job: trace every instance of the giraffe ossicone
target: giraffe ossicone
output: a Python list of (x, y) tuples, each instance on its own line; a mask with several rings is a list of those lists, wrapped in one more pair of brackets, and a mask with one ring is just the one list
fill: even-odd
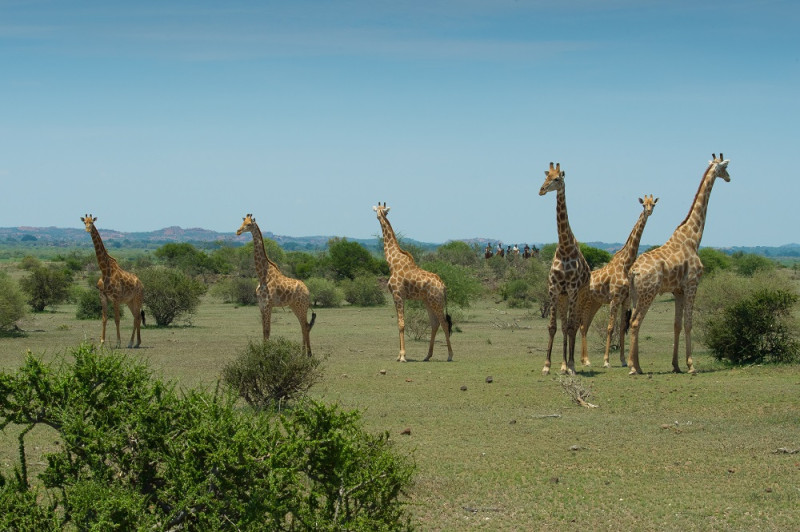
[(446, 311), (446, 287), (438, 275), (418, 267), (410, 253), (401, 249), (387, 216), (390, 209), (385, 202), (381, 205), (373, 206), (382, 229), (384, 244), (384, 253), (390, 269), (388, 286), (395, 304), (399, 333), (400, 349), (397, 361), (406, 362), (404, 331), (405, 327), (404, 300), (420, 300), (428, 311), (431, 328), (431, 334), (427, 356), (423, 360), (428, 361), (432, 356), (436, 334), (440, 325), (444, 331), (448, 352), (448, 361), (452, 361), (453, 355), (450, 339), (452, 321), (450, 316)]

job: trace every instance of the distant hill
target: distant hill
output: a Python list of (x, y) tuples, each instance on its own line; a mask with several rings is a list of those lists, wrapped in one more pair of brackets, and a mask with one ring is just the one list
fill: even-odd
[[(129, 233), (106, 229), (102, 231), (103, 240), (111, 247), (157, 247), (167, 243), (187, 242), (203, 248), (211, 247), (215, 243), (221, 242), (236, 245), (243, 243), (242, 239), (236, 237), (235, 233), (221, 233), (201, 228), (184, 228), (174, 226), (150, 232), (133, 232)], [(0, 245), (72, 247), (91, 247), (92, 243), (83, 228), (29, 227), (28, 226), (0, 228)], [(265, 232), (263, 236), (275, 240), (283, 249), (309, 251), (325, 249), (329, 240), (335, 236), (316, 236), (294, 237)], [(739, 252), (752, 253), (772, 258), (800, 258), (800, 244), (793, 243), (775, 247), (763, 246), (739, 246), (720, 248), (723, 252), (730, 253)], [(483, 249), (487, 243), (494, 247), (503, 240), (477, 237), (460, 240)], [(623, 243), (586, 242), (586, 244), (614, 253), (622, 247)], [(380, 249), (380, 242), (379, 238), (359, 239), (344, 237), (351, 241), (359, 242), (369, 249)], [(404, 237), (403, 241), (425, 249), (434, 249), (441, 244), (418, 241)], [(652, 246), (643, 244), (639, 248), (644, 251)], [(530, 243), (540, 247), (544, 243)]]

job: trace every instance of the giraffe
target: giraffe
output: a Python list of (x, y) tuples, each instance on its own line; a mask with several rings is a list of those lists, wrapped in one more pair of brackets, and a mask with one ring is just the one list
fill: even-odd
[(250, 232), (253, 238), (254, 248), (254, 260), (259, 282), (256, 291), (262, 322), (263, 337), (266, 341), (270, 336), (272, 307), (276, 306), (281, 307), (289, 306), (299, 321), (301, 326), (303, 349), (307, 355), (311, 357), (310, 331), (314, 324), (316, 317), (316, 313), (312, 311), (311, 322), (306, 322), (307, 313), (310, 306), (310, 297), (308, 288), (302, 281), (290, 278), (282, 274), (278, 266), (267, 257), (261, 232), (252, 214), (247, 214), (243, 219), (242, 225), (236, 232), (237, 236), (245, 232)]
[[(105, 343), (108, 304), (110, 300), (113, 306), (117, 337), (116, 348), (121, 345), (120, 328), (120, 304), (127, 304), (131, 311), (134, 321), (133, 329), (128, 348), (134, 347), (138, 348), (141, 343), (141, 325), (146, 324), (143, 307), (143, 285), (137, 276), (120, 268), (116, 260), (108, 254), (94, 223), (98, 220), (89, 213), (80, 219), (84, 222), (86, 231), (90, 233), (94, 246), (98, 263), (101, 273), (101, 278), (96, 282), (99, 290), (102, 310), (102, 322), (101, 345)], [(136, 345), (132, 344), (136, 336)]]
[(391, 270), (388, 285), (395, 304), (399, 331), (400, 349), (397, 361), (406, 362), (405, 354), (404, 323), (404, 300), (421, 300), (428, 311), (431, 327), (431, 336), (427, 355), (423, 361), (428, 361), (433, 354), (434, 342), (439, 326), (443, 328), (448, 350), (448, 361), (452, 361), (453, 355), (450, 339), (452, 323), (450, 315), (446, 313), (446, 287), (438, 275), (419, 268), (410, 253), (400, 248), (394, 232), (387, 218), (390, 208), (384, 203), (373, 207), (382, 229), (385, 256)]
[(551, 161), (549, 170), (545, 171), (546, 178), (538, 194), (542, 196), (553, 190), (557, 191), (557, 206), (558, 244), (554, 254), (548, 279), (549, 307), (550, 311), (549, 340), (546, 359), (542, 374), (549, 374), (553, 343), (557, 328), (556, 324), (557, 314), (561, 315), (563, 339), (563, 358), (561, 373), (575, 374), (574, 359), (575, 340), (579, 325), (579, 316), (577, 310), (577, 304), (580, 292), (588, 288), (590, 277), (590, 268), (582, 253), (569, 225), (565, 195), (565, 172), (561, 171), (559, 162), (555, 167)]
[(679, 339), (682, 325), (685, 333), (685, 353), (689, 373), (696, 373), (691, 356), (692, 350), (691, 335), (693, 306), (698, 284), (703, 272), (703, 265), (697, 253), (703, 233), (710, 195), (715, 179), (720, 177), (727, 182), (731, 181), (727, 169), (729, 163), (720, 152), (718, 159), (714, 153), (704, 173), (688, 214), (664, 245), (640, 255), (629, 271), (630, 295), (633, 308), (630, 320), (631, 345), (629, 355), (630, 374), (643, 374), (639, 362), (639, 333), (642, 322), (651, 304), (658, 294), (672, 292), (675, 299), (674, 336), (672, 366), (675, 373), (681, 372), (678, 362)]
[[(609, 304), (609, 318), (607, 328), (604, 358), (604, 367), (610, 367), (609, 354), (612, 335), (615, 327), (617, 314), (620, 308), (626, 308), (628, 296), (628, 273), (637, 256), (642, 233), (658, 199), (646, 195), (638, 200), (643, 209), (624, 246), (614, 255), (609, 263), (597, 270), (592, 271), (588, 290), (583, 292), (578, 304), (581, 318), (580, 330), (582, 343), (582, 352), (581, 361), (584, 366), (589, 366), (586, 335), (596, 313), (602, 305)], [(620, 360), (623, 367), (627, 365), (624, 356), (624, 335), (620, 326)]]

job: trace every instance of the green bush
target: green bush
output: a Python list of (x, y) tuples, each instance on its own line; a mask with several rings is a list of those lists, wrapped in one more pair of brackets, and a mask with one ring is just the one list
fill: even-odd
[(21, 288), (27, 295), (27, 302), (35, 312), (42, 312), (46, 307), (56, 305), (65, 301), (69, 294), (69, 287), (72, 281), (71, 276), (66, 270), (49, 267), (40, 266), (32, 268), (29, 274), (20, 281)]
[(731, 258), (723, 252), (712, 248), (703, 248), (698, 251), (698, 255), (700, 258), (704, 268), (704, 275), (709, 276), (713, 275), (718, 272), (729, 269), (731, 265)]
[(472, 302), (481, 294), (481, 285), (472, 269), (440, 261), (432, 261), (422, 264), (423, 268), (438, 275), (444, 283), (447, 288), (447, 305), (454, 305), (463, 308), (468, 308)]
[(588, 244), (580, 243), (579, 245), (581, 252), (589, 265), (590, 269), (595, 269), (611, 261), (612, 256), (608, 251), (587, 245)]
[(386, 291), (380, 285), (376, 276), (367, 274), (360, 274), (352, 280), (344, 280), (341, 285), (344, 292), (344, 296), (346, 301), (353, 305), (365, 307), (378, 306), (385, 304), (386, 298)]
[(741, 275), (749, 277), (753, 276), (756, 272), (764, 271), (769, 272), (775, 270), (777, 264), (772, 260), (763, 256), (751, 253), (736, 252), (731, 257), (734, 269)]
[(322, 376), (320, 359), (304, 353), (301, 345), (281, 337), (262, 341), (250, 341), (247, 347), (238, 357), (223, 368), (222, 377), (224, 382), (237, 392), (253, 408), (276, 408), (306, 393)]
[(24, 297), (17, 285), (5, 272), (0, 272), (0, 330), (6, 330), (14, 328), (16, 323), (25, 315), (25, 302)]
[(305, 283), (310, 293), (311, 302), (315, 306), (332, 308), (332, 307), (340, 307), (345, 298), (344, 292), (341, 288), (337, 287), (335, 283), (327, 279), (316, 277), (306, 279)]
[[(85, 290), (81, 289), (78, 299), (76, 314), (76, 318), (82, 320), (94, 319), (101, 318), (102, 314), (102, 306), (101, 304), (99, 290), (95, 289), (91, 289)], [(121, 305), (120, 310), (120, 314), (123, 314), (123, 308)], [(109, 313), (113, 312), (113, 310), (109, 308)]]
[(484, 260), (483, 254), (476, 248), (462, 241), (451, 241), (438, 247), (435, 253), (436, 259), (445, 262), (456, 265), (468, 267), (474, 267), (478, 265), (480, 260)]
[(500, 294), (507, 303), (510, 308), (529, 308), (533, 306), (534, 298), (531, 293), (529, 283), (523, 279), (513, 279), (504, 284), (501, 288)]
[(195, 312), (200, 303), (201, 296), (205, 293), (206, 289), (205, 285), (189, 277), (179, 270), (170, 269), (159, 267), (154, 267), (139, 271), (139, 277), (144, 286), (144, 303), (147, 307), (159, 326), (168, 326), (180, 316), (188, 321)]
[(231, 303), (248, 306), (257, 304), (257, 299), (256, 290), (258, 283), (257, 279), (246, 277), (240, 277), (236, 276), (223, 279), (214, 284), (211, 289), (211, 294), (226, 303)]
[[(404, 511), (403, 495), (413, 473), (413, 465), (393, 450), (387, 433), (375, 435), (365, 432), (359, 414), (309, 401), (283, 415), (237, 407), (234, 395), (218, 389), (215, 394), (194, 390), (178, 393), (174, 385), (154, 378), (148, 368), (117, 351), (100, 352), (87, 343), (48, 363), (31, 354), (15, 373), (0, 372), (0, 429), (17, 431), (14, 454), (19, 458), (13, 478), (0, 477), (0, 530), (154, 530), (393, 530), (409, 528), (409, 520)], [(26, 435), (39, 425), (55, 432), (55, 449), (44, 454), (37, 448), (26, 448)], [(44, 470), (38, 477), (46, 494), (30, 487), (27, 465), (27, 459), (45, 462)]]
[(703, 339), (715, 358), (737, 364), (748, 364), (765, 362), (791, 362), (800, 359), (800, 341), (798, 321), (794, 313), (799, 296), (790, 283), (780, 276), (764, 272), (758, 273), (751, 278), (745, 278), (729, 272), (722, 272), (701, 282), (696, 302), (697, 320)]

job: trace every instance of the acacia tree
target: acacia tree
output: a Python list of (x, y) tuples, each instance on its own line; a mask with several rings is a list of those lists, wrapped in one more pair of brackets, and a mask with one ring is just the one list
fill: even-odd
[(149, 310), (159, 326), (168, 326), (179, 317), (188, 317), (194, 314), (206, 289), (205, 285), (195, 280), (178, 270), (160, 267), (154, 267), (140, 271), (139, 276), (144, 286), (144, 304)]
[(32, 269), (29, 274), (20, 281), (21, 288), (28, 296), (27, 301), (35, 312), (41, 312), (48, 306), (59, 304), (66, 300), (69, 294), (69, 287), (72, 281), (70, 273), (64, 270), (51, 267), (39, 266)]

